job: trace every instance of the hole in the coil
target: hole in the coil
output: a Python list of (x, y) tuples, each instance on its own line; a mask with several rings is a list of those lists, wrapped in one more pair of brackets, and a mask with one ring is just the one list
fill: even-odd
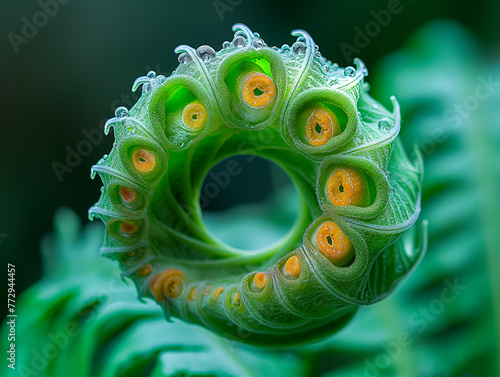
[(277, 165), (272, 161), (251, 155), (241, 155), (228, 158), (215, 165), (206, 176), (200, 192), (200, 204), (205, 225), (213, 236), (231, 247), (247, 250), (252, 250), (264, 248), (280, 240), (292, 227), (299, 211), (299, 199), (297, 191), (287, 174)]

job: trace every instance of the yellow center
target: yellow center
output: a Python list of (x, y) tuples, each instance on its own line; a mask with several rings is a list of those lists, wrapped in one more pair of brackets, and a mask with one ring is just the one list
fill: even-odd
[(176, 269), (168, 269), (155, 276), (151, 283), (151, 290), (153, 295), (158, 302), (162, 302), (165, 296), (170, 299), (176, 298), (180, 296), (183, 290), (184, 285), (183, 281), (184, 275), (180, 270)]
[(327, 191), (328, 197), (333, 205), (343, 206), (348, 205), (358, 205), (364, 198), (366, 191), (364, 179), (361, 174), (350, 168), (341, 168), (333, 172), (330, 176), (327, 183)]
[(123, 200), (128, 203), (132, 202), (136, 197), (135, 191), (127, 187), (122, 186), (120, 189), (120, 195)]
[(198, 130), (202, 128), (206, 124), (207, 120), (207, 112), (205, 108), (200, 101), (194, 101), (184, 107), (183, 112), (183, 122), (185, 126), (193, 130)]
[(314, 146), (321, 146), (326, 144), (332, 137), (341, 133), (341, 129), (337, 118), (333, 112), (323, 107), (316, 107), (311, 110), (306, 126), (306, 133), (309, 143)]
[(197, 288), (195, 288), (191, 291), (190, 295), (190, 299), (193, 300), (196, 298), (197, 290)]
[(152, 271), (152, 266), (149, 264), (143, 267), (138, 271), (137, 275), (140, 276), (140, 277), (149, 275)]
[(276, 92), (275, 84), (272, 79), (268, 76), (259, 72), (248, 77), (243, 83), (242, 87), (242, 91), (243, 99), (252, 107), (257, 108), (261, 108), (267, 105), (272, 102), (275, 96)]
[(123, 233), (130, 234), (134, 233), (137, 229), (137, 225), (132, 223), (122, 222), (120, 224), (120, 228)]
[(147, 150), (141, 148), (137, 148), (134, 152), (132, 156), (132, 160), (135, 168), (141, 172), (149, 172), (153, 170), (155, 166), (155, 159), (154, 154)]
[(254, 283), (256, 287), (260, 289), (264, 289), (267, 283), (268, 278), (266, 274), (262, 272), (259, 272), (255, 274), (254, 279)]
[(337, 266), (344, 266), (351, 261), (354, 254), (354, 249), (351, 242), (338, 225), (331, 221), (329, 221), (322, 224), (318, 230), (316, 238), (317, 243), (320, 250), (323, 253)]
[(216, 289), (214, 293), (214, 298), (216, 298), (217, 299), (224, 290), (224, 288), (222, 287), (220, 287)]
[(284, 272), (289, 276), (293, 278), (297, 278), (300, 274), (301, 268), (300, 260), (298, 256), (291, 256), (286, 262), (284, 266)]
[(236, 292), (233, 296), (233, 304), (237, 306), (239, 306), (241, 302), (240, 301), (240, 296), (239, 292)]

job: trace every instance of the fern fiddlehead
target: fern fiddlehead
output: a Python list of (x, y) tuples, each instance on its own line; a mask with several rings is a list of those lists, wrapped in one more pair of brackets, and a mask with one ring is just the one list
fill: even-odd
[[(360, 305), (370, 304), (386, 296), (417, 262), (425, 250), (422, 242), (402, 234), (415, 223), (420, 211), (422, 164), (418, 151), (411, 162), (397, 138), (401, 122), (398, 102), (392, 97), (394, 111), (390, 112), (372, 98), (363, 82), (368, 72), (359, 58), (355, 67), (340, 68), (323, 57), (311, 37), (304, 31), (292, 32), (298, 39), (291, 47), (271, 48), (255, 33), (237, 23), (233, 40), (217, 52), (209, 46), (198, 47), (178, 46), (179, 65), (169, 78), (151, 72), (135, 81), (133, 90), (142, 85), (142, 96), (130, 110), (121, 107), (105, 126), (106, 134), (113, 127), (116, 141), (109, 156), (104, 156), (92, 169), (92, 177), (99, 173), (104, 185), (99, 202), (89, 210), (89, 217), (99, 217), (106, 226), (103, 254), (119, 261), (125, 275), (134, 281), (141, 297), (151, 297), (161, 304), (168, 318), (172, 316), (201, 325), (223, 335), (241, 340), (238, 334), (242, 329), (252, 334), (244, 340), (252, 344), (285, 345), (319, 337), (341, 328), (352, 316)], [(200, 190), (204, 177), (216, 163), (236, 154), (252, 154), (274, 161), (286, 171), (300, 192), (300, 213), (292, 229), (280, 244), (246, 254), (221, 243), (210, 234), (203, 224), (199, 202)]]

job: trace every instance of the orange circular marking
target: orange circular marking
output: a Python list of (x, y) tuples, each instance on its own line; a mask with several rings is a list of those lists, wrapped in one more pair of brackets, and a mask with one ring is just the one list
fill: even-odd
[(131, 234), (135, 232), (137, 230), (137, 226), (136, 224), (124, 222), (120, 222), (120, 228), (123, 233)]
[(127, 187), (122, 186), (120, 189), (120, 195), (123, 200), (128, 203), (129, 203), (135, 200), (136, 196), (136, 195), (135, 191)]
[(192, 300), (195, 300), (197, 292), (197, 288), (195, 288), (191, 291), (190, 295), (190, 299)]
[(210, 292), (210, 290), (212, 286), (210, 285), (209, 284), (206, 288), (204, 293), (206, 294), (204, 295), (208, 295)]
[(214, 294), (214, 298), (216, 298), (217, 299), (224, 290), (224, 288), (223, 287), (219, 287), (215, 290)]
[(343, 206), (348, 205), (357, 205), (365, 198), (366, 188), (365, 182), (361, 174), (350, 168), (339, 168), (332, 173), (329, 178), (327, 184), (327, 195), (333, 205)]
[(306, 133), (309, 143), (314, 146), (320, 146), (324, 145), (334, 136), (340, 134), (341, 130), (338, 120), (334, 113), (323, 107), (317, 107), (312, 109), (306, 124)]
[(176, 269), (168, 269), (161, 272), (154, 277), (151, 283), (151, 291), (157, 302), (162, 302), (165, 296), (170, 299), (178, 298), (182, 293), (184, 285), (184, 281), (183, 280), (185, 276), (180, 270)]
[(200, 101), (194, 101), (184, 107), (183, 112), (183, 122), (185, 126), (193, 130), (198, 130), (202, 128), (206, 124), (208, 117), (206, 109)]
[(147, 150), (139, 148), (133, 152), (132, 159), (134, 166), (138, 171), (143, 172), (149, 172), (153, 170), (155, 166), (155, 157), (153, 153)]
[(246, 78), (242, 85), (242, 91), (243, 99), (252, 107), (257, 108), (261, 108), (267, 105), (273, 101), (276, 93), (275, 85), (272, 79), (267, 75), (260, 73), (255, 73)]
[(131, 257), (135, 256), (136, 252), (134, 251), (130, 251), (132, 252), (128, 252), (125, 254), (129, 257)]
[(239, 306), (241, 302), (240, 300), (240, 296), (239, 292), (236, 292), (233, 296), (233, 304), (237, 306)]
[(138, 271), (137, 275), (143, 277), (141, 276), (146, 276), (150, 274), (152, 271), (152, 266), (149, 264), (147, 264)]
[(354, 248), (351, 242), (338, 225), (331, 221), (329, 221), (322, 224), (318, 230), (316, 240), (320, 250), (322, 252), (331, 259), (334, 264), (338, 266), (344, 266), (350, 262), (354, 254)]
[(254, 275), (254, 283), (256, 287), (260, 289), (264, 289), (267, 283), (268, 278), (266, 274), (262, 272), (259, 272)]
[(300, 274), (301, 268), (300, 260), (298, 256), (294, 255), (294, 256), (289, 257), (284, 266), (284, 272), (289, 276), (293, 278), (297, 278)]

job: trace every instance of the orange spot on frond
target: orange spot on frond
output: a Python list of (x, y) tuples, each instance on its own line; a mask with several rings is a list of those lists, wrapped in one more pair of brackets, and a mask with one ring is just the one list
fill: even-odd
[(132, 157), (132, 161), (135, 168), (140, 172), (146, 173), (152, 171), (154, 168), (156, 163), (154, 154), (146, 149), (139, 148), (134, 151)]
[(300, 260), (298, 256), (294, 255), (294, 256), (289, 257), (284, 266), (284, 272), (289, 276), (293, 278), (297, 278), (299, 275), (301, 271), (301, 265)]
[(135, 200), (136, 196), (136, 195), (135, 191), (130, 188), (122, 186), (120, 189), (120, 195), (123, 200), (128, 203), (129, 203)]
[(122, 232), (127, 234), (131, 234), (137, 231), (137, 225), (133, 223), (129, 223), (125, 222), (121, 221), (123, 222), (120, 222), (120, 228)]
[(198, 130), (202, 128), (206, 124), (208, 117), (206, 109), (200, 101), (194, 101), (184, 107), (183, 112), (183, 121), (184, 125), (190, 129), (194, 130)]
[(365, 180), (360, 173), (351, 168), (339, 168), (332, 173), (329, 178), (327, 184), (327, 191), (328, 197), (333, 205), (343, 206), (348, 205), (356, 205), (361, 204), (367, 192), (367, 187)]
[(172, 299), (179, 297), (182, 293), (184, 285), (184, 280), (185, 276), (180, 270), (171, 268), (163, 271), (156, 275), (151, 282), (151, 291), (157, 302), (161, 302), (166, 297)]
[(315, 107), (310, 110), (310, 114), (306, 124), (306, 135), (310, 144), (314, 146), (321, 146), (326, 144), (332, 137), (341, 133), (341, 129), (337, 118), (333, 112), (324, 107)]
[(139, 269), (137, 275), (141, 277), (146, 276), (150, 274), (151, 274), (152, 270), (152, 266), (149, 264), (148, 264)]
[(331, 221), (329, 221), (324, 223), (319, 227), (316, 238), (318, 246), (321, 252), (331, 259), (334, 264), (338, 266), (344, 266), (350, 262), (354, 254), (354, 248), (351, 242), (338, 225)]
[(256, 73), (247, 77), (243, 83), (241, 88), (242, 92), (243, 98), (248, 105), (255, 108), (261, 108), (267, 105), (273, 101), (276, 93), (275, 85), (272, 79), (268, 75), (261, 73)]
[(214, 294), (214, 298), (216, 298), (217, 299), (224, 290), (224, 288), (223, 287), (219, 287), (215, 290)]
[(263, 272), (259, 272), (254, 275), (254, 283), (256, 287), (260, 289), (264, 289), (267, 283), (268, 278), (266, 274)]

